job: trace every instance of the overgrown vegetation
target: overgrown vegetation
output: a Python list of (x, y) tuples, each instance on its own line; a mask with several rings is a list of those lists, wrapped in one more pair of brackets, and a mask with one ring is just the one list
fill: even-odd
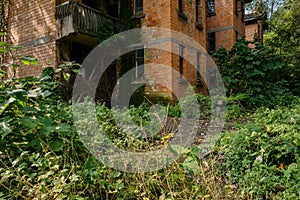
[(265, 45), (275, 50), (277, 54), (281, 55), (286, 66), (284, 75), (285, 75), (287, 82), (290, 86), (292, 92), (299, 96), (300, 94), (300, 85), (299, 81), (300, 77), (300, 40), (300, 2), (296, 0), (285, 0), (283, 4), (273, 15), (269, 22), (270, 31), (264, 36)]
[[(29, 77), (22, 79), (12, 79), (0, 83), (0, 100), (1, 106), (0, 121), (1, 130), (0, 151), (1, 162), (0, 167), (0, 197), (4, 199), (124, 199), (154, 199), (159, 197), (164, 198), (181, 199), (211, 197), (221, 189), (217, 187), (219, 183), (215, 179), (213, 184), (208, 184), (214, 175), (208, 164), (202, 164), (198, 156), (199, 151), (196, 147), (177, 152), (183, 159), (159, 171), (145, 174), (130, 174), (117, 171), (104, 166), (100, 163), (88, 152), (79, 139), (73, 124), (72, 113), (69, 105), (62, 100), (59, 94), (60, 84), (54, 80), (53, 73), (48, 67), (44, 72), (44, 76), (40, 78)], [(123, 136), (117, 137), (115, 124), (111, 123), (110, 112), (104, 105), (98, 105), (97, 112), (105, 129), (115, 142), (124, 147), (136, 147), (138, 141), (128, 140), (121, 140)], [(137, 123), (142, 123), (141, 118), (148, 119), (147, 108), (143, 106), (129, 110)], [(163, 144), (168, 141), (166, 135), (155, 139)]]
[(250, 199), (298, 199), (300, 196), (299, 190), (300, 186), (300, 179), (299, 175), (300, 169), (300, 104), (298, 97), (290, 106), (271, 110), (267, 108), (261, 108), (257, 110), (253, 117), (254, 121), (240, 128), (236, 131), (225, 133), (220, 140), (216, 148), (222, 161), (220, 165), (225, 177), (229, 179), (238, 189), (242, 195), (241, 198)]
[[(30, 56), (12, 57), (11, 63), (1, 63), (3, 69), (0, 73), (0, 199), (170, 199), (299, 199), (300, 177), (300, 98), (293, 96), (299, 94), (299, 74), (297, 38), (287, 33), (292, 29), (298, 35), (298, 30), (288, 23), (288, 28), (274, 29), (267, 38), (267, 48), (253, 41), (255, 48), (248, 48), (249, 41), (239, 40), (231, 50), (221, 49), (214, 54), (226, 86), (228, 98), (227, 118), (229, 130), (222, 135), (211, 152), (201, 155), (201, 149), (195, 145), (185, 148), (173, 146), (169, 147), (179, 159), (159, 171), (140, 174), (121, 172), (103, 165), (84, 146), (74, 126), (73, 114), (69, 103), (62, 100), (62, 84), (56, 77), (56, 72), (67, 81), (70, 77), (68, 71), (72, 70), (78, 73), (78, 65), (72, 62), (61, 65), (62, 71), (45, 68), (40, 78), (29, 77), (16, 79), (14, 75), (20, 64), (35, 64), (38, 60)], [(132, 151), (147, 151), (168, 146), (176, 131), (181, 111), (179, 104), (166, 105), (167, 109), (163, 116), (169, 120), (167, 126), (150, 120), (149, 109), (155, 102), (146, 98), (141, 102), (139, 97), (132, 100), (133, 106), (126, 110), (130, 115), (125, 117), (120, 110), (111, 110), (103, 104), (97, 104), (96, 111), (99, 123), (110, 140), (120, 148)], [(205, 132), (210, 118), (210, 98), (200, 95), (196, 95), (202, 110), (200, 118), (203, 122), (199, 127), (199, 133)], [(119, 128), (112, 116), (114, 112), (119, 112), (123, 122), (134, 121), (138, 128), (127, 127), (130, 131)], [(0, 42), (0, 54), (8, 53), (11, 57), (18, 48), (4, 42)], [(274, 13), (278, 18), (292, 21), (299, 17), (291, 8), (287, 15)], [(148, 124), (161, 130), (155, 134), (144, 129)], [(105, 39), (116, 31), (108, 29), (99, 39)], [(13, 68), (13, 77), (7, 80), (6, 71), (8, 67)], [(136, 137), (141, 133), (152, 136), (145, 139)], [(124, 65), (132, 59), (128, 56), (121, 60)], [(290, 50), (288, 41), (292, 38), (295, 45)], [(290, 0), (283, 9), (298, 2)], [(283, 46), (276, 46), (275, 41), (282, 41)], [(246, 125), (244, 121), (249, 121)]]
[[(229, 51), (224, 48), (221, 48), (212, 55), (215, 57), (227, 91), (227, 95), (233, 97), (238, 97), (242, 107), (252, 110), (261, 106), (266, 106), (271, 107), (289, 102), (291, 96), (289, 88), (283, 72), (285, 71), (286, 65), (282, 61), (280, 56), (270, 49), (256, 42), (257, 41), (251, 42), (240, 38)], [(254, 44), (255, 48), (250, 48), (248, 44)]]

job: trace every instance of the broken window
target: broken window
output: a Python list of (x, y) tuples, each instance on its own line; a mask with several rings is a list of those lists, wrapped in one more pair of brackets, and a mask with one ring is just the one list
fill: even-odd
[(97, 0), (82, 0), (82, 3), (90, 7), (98, 10), (100, 6), (99, 1)]
[(180, 78), (182, 78), (183, 72), (183, 63), (184, 59), (183, 56), (184, 50), (184, 46), (180, 44), (179, 47), (179, 66)]
[(215, 12), (215, 1), (213, 0), (208, 0), (208, 5), (207, 3), (208, 7), (208, 14), (214, 14)]
[(197, 81), (196, 85), (199, 86), (203, 85), (202, 84), (201, 80), (201, 76), (200, 72), (201, 68), (199, 67), (201, 67), (200, 62), (201, 64), (201, 53), (199, 52), (197, 52), (196, 63), (197, 71), (197, 75), (196, 79), (197, 77)]
[(139, 14), (143, 12), (143, 0), (135, 0), (134, 2), (134, 6), (135, 14)]
[(135, 51), (135, 63), (136, 69), (135, 78), (138, 79), (142, 79), (144, 75), (144, 47), (141, 47), (141, 48)]
[(109, 3), (107, 10), (108, 15), (115, 17), (115, 18), (119, 18), (119, 1), (117, 0), (111, 0)]
[(183, 13), (183, 0), (178, 0), (178, 11), (182, 13)]
[(216, 41), (215, 32), (211, 32), (213, 33), (208, 33), (208, 48), (209, 52), (211, 52), (216, 50)]

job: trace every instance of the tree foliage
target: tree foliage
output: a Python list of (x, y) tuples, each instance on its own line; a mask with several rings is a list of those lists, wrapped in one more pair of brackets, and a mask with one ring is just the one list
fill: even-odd
[[(281, 61), (281, 58), (270, 49), (256, 42), (251, 42), (240, 38), (230, 50), (223, 48), (219, 49), (216, 53), (212, 54), (216, 59), (217, 64), (224, 81), (228, 96), (235, 95), (242, 93), (244, 98), (243, 104), (247, 107), (257, 107), (263, 105), (270, 105), (278, 103), (278, 96), (281, 96), (287, 92), (287, 89), (284, 84), (286, 82), (282, 78), (282, 72), (284, 69), (284, 65)], [(248, 44), (255, 44), (255, 48), (250, 48)]]
[(299, 195), (300, 179), (299, 175), (300, 169), (300, 136), (299, 132), (300, 114), (300, 99), (295, 98), (295, 102), (288, 107), (271, 110), (264, 108), (257, 111), (253, 117), (253, 121), (235, 131), (223, 134), (217, 146), (217, 149), (222, 159), (221, 165), (224, 176), (229, 179), (238, 186), (238, 190), (245, 196), (238, 199), (299, 199)]
[(265, 45), (273, 49), (284, 58), (284, 63), (288, 64), (287, 71), (287, 76), (286, 78), (291, 86), (294, 93), (300, 96), (300, 86), (299, 82), (300, 76), (300, 18), (300, 2), (297, 0), (289, 0), (275, 12), (271, 21), (270, 24), (271, 31), (265, 35)]
[(253, 0), (251, 3), (247, 4), (246, 8), (248, 12), (253, 13), (251, 12), (255, 11), (258, 13), (256, 14), (268, 16), (269, 19), (272, 18), (273, 13), (287, 0)]

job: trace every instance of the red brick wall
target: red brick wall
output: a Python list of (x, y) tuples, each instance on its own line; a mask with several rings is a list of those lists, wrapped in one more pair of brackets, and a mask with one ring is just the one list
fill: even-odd
[(245, 27), (246, 31), (246, 40), (248, 40), (252, 41), (255, 34), (257, 34), (258, 26), (256, 23), (254, 24), (250, 24)]
[(245, 32), (244, 23), (242, 19), (243, 15), (242, 14), (242, 10), (239, 11), (241, 12), (236, 13), (235, 6), (235, 0), (215, 0), (215, 15), (208, 16), (207, 19), (207, 31), (210, 32), (215, 32), (216, 34), (216, 46), (217, 50), (220, 46), (227, 48), (225, 49), (230, 49), (233, 45), (236, 40), (236, 32), (238, 32), (238, 38), (243, 37), (245, 36)]
[(191, 37), (199, 43), (205, 48), (206, 46), (206, 37), (205, 33), (206, 27), (205, 6), (205, 2), (202, 0), (200, 2), (203, 8), (202, 16), (203, 22), (203, 30), (199, 30), (196, 26), (196, 1), (194, 0), (193, 1), (189, 0), (183, 0), (183, 14), (185, 14), (187, 18), (187, 20), (183, 19), (177, 12), (178, 8), (178, 1), (176, 0), (171, 0), (171, 16), (172, 24), (171, 29), (183, 33)]
[(10, 0), (8, 7), (8, 20), (7, 37), (7, 41), (15, 45), (19, 45), (24, 47), (19, 49), (17, 53), (21, 55), (30, 55), (34, 56), (38, 58), (39, 62), (37, 66), (25, 66), (23, 65), (18, 69), (17, 74), (18, 77), (31, 76), (36, 76), (40, 75), (42, 68), (48, 66), (54, 66), (56, 62), (56, 50), (55, 35), (56, 31), (55, 20), (55, 0), (26, 1)]
[[(202, 14), (203, 22), (203, 29), (199, 30), (196, 26), (196, 1), (183, 0), (183, 12), (186, 16), (186, 20), (178, 14), (178, 0), (154, 0), (152, 1), (144, 1), (144, 11), (145, 17), (141, 19), (141, 26), (166, 28), (174, 30), (189, 36), (196, 41), (205, 49), (206, 45), (206, 35), (205, 31), (206, 27), (205, 18), (205, 1), (200, 1), (203, 8)], [(167, 51), (159, 50), (147, 50), (145, 54), (145, 63), (156, 63), (171, 67), (179, 72), (179, 67), (178, 44), (174, 44), (171, 46), (167, 46), (167, 49), (177, 53), (172, 54)], [(174, 75), (170, 69), (158, 70), (159, 71), (150, 68), (145, 69), (146, 75), (150, 77), (154, 77), (155, 81), (164, 85), (172, 84), (171, 90), (174, 92), (179, 92), (184, 93), (181, 86), (185, 87), (185, 85), (180, 84), (180, 80)], [(195, 63), (193, 59), (192, 64), (184, 60), (183, 71), (183, 75), (192, 85), (196, 85), (196, 70), (190, 65)], [(155, 91), (166, 96), (170, 96), (171, 91), (158, 85), (156, 85)], [(166, 32), (166, 36), (171, 37), (171, 32)], [(188, 52), (186, 47), (184, 53), (185, 54)], [(196, 53), (192, 56), (196, 57)], [(184, 43), (186, 41), (180, 41)]]
[(246, 24), (245, 29), (246, 40), (253, 41), (254, 36), (257, 35), (259, 38), (261, 44), (263, 44), (263, 28), (261, 20), (256, 20), (256, 21), (252, 23)]

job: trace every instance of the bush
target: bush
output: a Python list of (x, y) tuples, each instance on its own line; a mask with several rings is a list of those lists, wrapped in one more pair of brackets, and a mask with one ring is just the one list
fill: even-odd
[[(211, 177), (203, 177), (204, 172), (209, 172), (211, 166), (202, 165), (198, 157), (199, 149), (195, 148), (172, 148), (173, 153), (180, 156), (179, 160), (170, 165), (156, 172), (150, 172), (146, 174), (132, 174), (118, 171), (107, 167), (96, 160), (83, 145), (73, 124), (73, 115), (70, 105), (63, 101), (59, 92), (61, 84), (53, 80), (53, 70), (47, 68), (41, 78), (28, 77), (23, 79), (14, 79), (0, 82), (0, 199), (154, 199), (158, 198), (167, 199), (194, 199), (222, 195), (220, 191), (216, 192), (215, 182), (210, 184)], [(113, 111), (102, 104), (96, 105), (96, 111), (99, 123), (104, 127), (105, 132), (113, 142), (121, 148), (136, 151), (144, 151), (151, 146), (151, 141), (135, 138), (137, 131), (143, 131), (144, 125), (149, 125), (149, 105), (143, 104), (138, 107), (131, 107), (128, 111), (130, 115), (121, 119), (126, 123), (132, 119), (140, 128), (131, 132), (132, 136), (118, 127), (112, 117), (113, 112), (123, 112)], [(154, 139), (160, 145), (166, 145), (171, 138), (170, 132), (155, 135)], [(198, 97), (202, 106), (209, 105), (206, 97)], [(179, 116), (177, 110), (174, 115)]]
[(300, 100), (298, 97), (293, 104), (288, 107), (280, 108), (274, 110), (270, 110), (266, 108), (260, 108), (253, 117), (254, 121), (234, 132), (228, 132), (223, 135), (216, 146), (217, 151), (221, 154), (222, 161), (221, 168), (225, 177), (230, 179), (232, 183), (238, 186), (240, 191), (246, 198), (261, 199), (298, 199), (300, 195), (299, 191), (300, 185), (300, 126)]
[[(291, 96), (288, 88), (287, 81), (283, 79), (283, 74), (282, 72), (286, 66), (281, 62), (281, 58), (268, 48), (259, 44), (259, 43), (247, 41), (243, 39), (239, 39), (229, 51), (224, 48), (221, 48), (213, 54), (215, 58), (224, 82), (228, 96), (242, 94), (244, 95), (240, 102), (245, 107), (249, 109), (257, 108), (263, 106), (273, 107), (281, 103), (289, 103), (289, 96)], [(250, 48), (248, 44), (254, 44), (255, 48)], [(283, 96), (287, 96), (287, 98), (282, 98)]]

